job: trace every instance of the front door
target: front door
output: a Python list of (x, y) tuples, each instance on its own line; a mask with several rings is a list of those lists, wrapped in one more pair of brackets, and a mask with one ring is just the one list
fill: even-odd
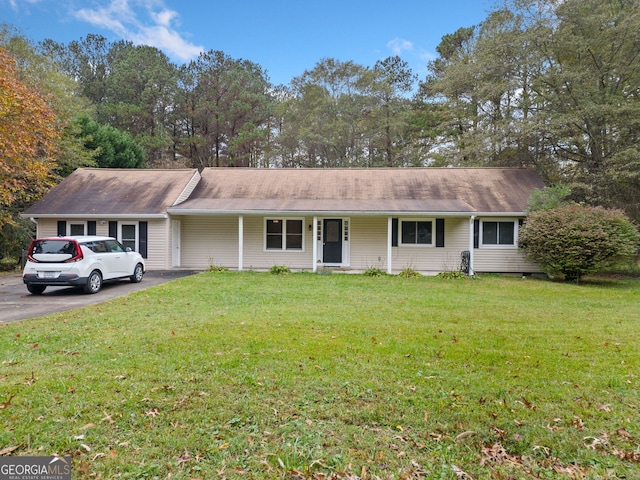
[(180, 220), (172, 220), (172, 267), (181, 267), (181, 254), (180, 250), (181, 246), (181, 224)]
[(323, 226), (323, 264), (342, 264), (342, 219), (325, 219)]

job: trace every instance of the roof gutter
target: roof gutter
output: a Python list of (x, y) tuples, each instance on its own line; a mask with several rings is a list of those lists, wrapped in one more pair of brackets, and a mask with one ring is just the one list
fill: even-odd
[(38, 219), (42, 218), (57, 219), (112, 219), (110, 220), (119, 219), (130, 219), (134, 220), (145, 219), (166, 219), (170, 216), (166, 213), (160, 214), (95, 214), (91, 213), (83, 214), (28, 214), (22, 213), (19, 215), (23, 218)]
[(335, 216), (387, 216), (410, 215), (449, 217), (468, 217), (471, 212), (445, 212), (423, 211), (341, 211), (334, 210), (330, 211), (275, 210), (220, 210), (198, 209), (190, 209), (170, 208), (166, 211), (171, 215), (196, 216), (208, 216), (221, 215), (225, 216), (242, 215), (310, 215)]

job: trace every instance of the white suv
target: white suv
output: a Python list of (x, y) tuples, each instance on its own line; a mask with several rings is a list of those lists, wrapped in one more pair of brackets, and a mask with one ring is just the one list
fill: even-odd
[(124, 247), (115, 238), (96, 236), (71, 236), (35, 239), (30, 245), (23, 274), (23, 281), (31, 294), (42, 294), (47, 286), (81, 286), (86, 293), (96, 294), (101, 288), (103, 281), (129, 277), (130, 281), (136, 283), (142, 280), (145, 269), (144, 260), (140, 254)]

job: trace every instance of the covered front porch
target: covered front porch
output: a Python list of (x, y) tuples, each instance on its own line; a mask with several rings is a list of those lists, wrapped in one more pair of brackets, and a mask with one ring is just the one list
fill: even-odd
[(171, 241), (173, 246), (172, 266), (184, 268), (206, 268), (220, 266), (235, 270), (267, 270), (275, 265), (284, 265), (292, 269), (316, 272), (320, 270), (359, 271), (375, 268), (392, 274), (408, 268), (427, 274), (461, 269), (461, 252), (470, 251), (469, 272), (473, 274), (474, 215), (417, 214), (405, 215), (365, 215), (352, 212), (325, 212), (321, 213), (281, 212), (244, 213), (235, 215), (205, 214), (172, 215)]

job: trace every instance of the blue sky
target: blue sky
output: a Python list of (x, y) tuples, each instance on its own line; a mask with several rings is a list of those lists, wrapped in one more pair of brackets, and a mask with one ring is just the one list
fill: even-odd
[(0, 0), (0, 23), (8, 23), (18, 28), (21, 33), (35, 42), (48, 38), (64, 43), (79, 39), (91, 33), (102, 35), (112, 41), (123, 39), (139, 44), (152, 45), (162, 50), (176, 63), (183, 64), (196, 57), (200, 51), (220, 50), (234, 58), (250, 60), (263, 66), (274, 84), (284, 83), (312, 68), (323, 58), (328, 57), (344, 61), (350, 60), (365, 66), (373, 66), (376, 61), (392, 55), (400, 55), (422, 79), (425, 75), (427, 62), (436, 56), (436, 47), (443, 35), (481, 22), (495, 3), (491, 0), (228, 0), (223, 1), (207, 0)]

